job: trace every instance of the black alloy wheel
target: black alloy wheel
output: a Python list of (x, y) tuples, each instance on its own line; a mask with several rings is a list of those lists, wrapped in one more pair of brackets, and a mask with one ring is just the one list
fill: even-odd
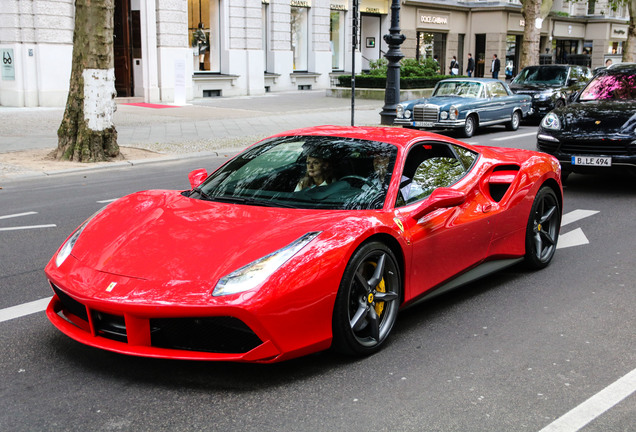
[(528, 222), (526, 234), (526, 252), (525, 261), (527, 266), (532, 269), (540, 269), (546, 267), (551, 261), (556, 250), (560, 227), (561, 219), (561, 209), (555, 192), (549, 187), (544, 186), (539, 191), (533, 203)]
[(338, 352), (350, 355), (369, 355), (378, 351), (388, 336), (396, 320), (401, 299), (402, 284), (400, 270), (393, 252), (381, 242), (370, 242), (362, 246), (354, 253), (345, 270), (337, 295), (332, 319), (333, 339), (332, 347)]

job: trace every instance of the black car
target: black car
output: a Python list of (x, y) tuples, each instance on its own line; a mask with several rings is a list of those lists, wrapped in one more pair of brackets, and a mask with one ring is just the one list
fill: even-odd
[(580, 90), (593, 76), (592, 72), (588, 67), (573, 65), (541, 65), (525, 67), (515, 78), (510, 85), (511, 90), (517, 94), (523, 94), (532, 96), (532, 116), (538, 118), (542, 117), (554, 108), (558, 108), (567, 104), (576, 92)]
[(570, 172), (583, 173), (602, 173), (610, 171), (618, 171), (636, 173), (636, 64), (615, 64), (603, 71), (599, 72), (577, 96), (572, 104), (556, 109), (545, 116), (540, 124), (537, 135), (537, 150), (554, 155), (561, 162), (564, 179)]

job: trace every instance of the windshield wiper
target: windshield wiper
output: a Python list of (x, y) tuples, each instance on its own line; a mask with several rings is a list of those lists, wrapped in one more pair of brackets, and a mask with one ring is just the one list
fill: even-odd
[(297, 208), (298, 207), (289, 204), (283, 203), (276, 201), (265, 200), (252, 198), (223, 195), (224, 196), (217, 196), (209, 197), (209, 199), (216, 201), (230, 203), (242, 204), (247, 205), (253, 205), (269, 207)]
[(202, 197), (207, 200), (212, 201), (213, 199), (207, 194), (198, 186), (193, 189), (192, 188), (192, 192), (197, 192)]

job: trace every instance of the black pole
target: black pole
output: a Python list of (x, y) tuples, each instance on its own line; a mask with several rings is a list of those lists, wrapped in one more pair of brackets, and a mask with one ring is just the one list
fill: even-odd
[(385, 98), (385, 104), (381, 113), (381, 124), (386, 125), (391, 125), (396, 117), (396, 109), (400, 99), (400, 61), (404, 56), (400, 49), (400, 45), (405, 41), (405, 35), (401, 34), (399, 24), (400, 0), (392, 0), (391, 11), (391, 21), (390, 34), (384, 35), (383, 38), (390, 48), (385, 55), (388, 61), (388, 65)]
[(355, 60), (357, 44), (358, 26), (359, 23), (358, 18), (358, 12), (359, 0), (353, 0), (353, 7), (352, 30), (352, 67), (351, 90), (351, 126), (355, 126), (354, 116), (355, 108)]

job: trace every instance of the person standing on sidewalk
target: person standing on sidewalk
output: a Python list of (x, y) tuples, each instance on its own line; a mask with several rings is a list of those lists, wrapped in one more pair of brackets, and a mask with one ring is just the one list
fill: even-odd
[(467, 74), (468, 77), (472, 77), (472, 75), (475, 69), (475, 63), (473, 58), (472, 57), (471, 53), (468, 53), (468, 57), (466, 70)]
[(497, 57), (497, 54), (493, 54), (493, 59), (491, 65), (492, 78), (497, 79), (498, 79), (498, 75), (500, 70), (500, 61)]

